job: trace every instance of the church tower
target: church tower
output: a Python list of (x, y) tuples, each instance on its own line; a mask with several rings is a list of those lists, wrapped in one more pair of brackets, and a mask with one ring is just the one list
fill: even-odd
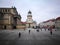
[(31, 28), (33, 25), (32, 13), (29, 9), (28, 13), (26, 22), (27, 24), (25, 25), (29, 28)]

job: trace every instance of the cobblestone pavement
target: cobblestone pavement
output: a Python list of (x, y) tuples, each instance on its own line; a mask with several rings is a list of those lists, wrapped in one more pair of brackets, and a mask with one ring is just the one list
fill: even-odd
[[(47, 29), (45, 32), (44, 28), (41, 32), (40, 28), (38, 32), (36, 29), (31, 29), (30, 33), (29, 34), (29, 29), (24, 30), (26, 31), (23, 30), (18, 29), (14, 30), (0, 30), (0, 45), (60, 45), (60, 31), (57, 31), (53, 30), (53, 34), (51, 36), (50, 33)], [(19, 31), (21, 34), (20, 38), (19, 36)]]

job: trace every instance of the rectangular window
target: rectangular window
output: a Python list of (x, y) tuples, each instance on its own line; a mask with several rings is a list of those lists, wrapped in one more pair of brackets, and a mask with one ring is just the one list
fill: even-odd
[(5, 12), (7, 12), (7, 9), (5, 9)]

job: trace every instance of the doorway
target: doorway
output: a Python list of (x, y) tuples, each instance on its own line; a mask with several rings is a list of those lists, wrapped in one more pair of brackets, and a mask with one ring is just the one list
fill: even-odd
[(4, 25), (4, 29), (6, 29), (6, 25)]

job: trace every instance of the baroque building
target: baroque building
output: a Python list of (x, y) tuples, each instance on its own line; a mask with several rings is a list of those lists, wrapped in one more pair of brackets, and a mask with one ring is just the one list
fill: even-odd
[(29, 11), (27, 16), (26, 23), (26, 28), (32, 28), (33, 26), (33, 24), (32, 13), (33, 12)]
[(21, 19), (20, 13), (18, 16), (20, 18), (17, 18), (17, 23), (16, 28), (19, 29), (25, 29), (26, 27), (26, 22), (22, 22)]
[(0, 8), (0, 29), (16, 29), (18, 25), (17, 24), (17, 23), (19, 19), (21, 22), (21, 17), (18, 13), (16, 8), (14, 7), (10, 8)]
[(33, 26), (33, 24), (32, 13), (33, 12), (29, 11), (27, 16), (26, 23), (26, 27), (29, 28)]

